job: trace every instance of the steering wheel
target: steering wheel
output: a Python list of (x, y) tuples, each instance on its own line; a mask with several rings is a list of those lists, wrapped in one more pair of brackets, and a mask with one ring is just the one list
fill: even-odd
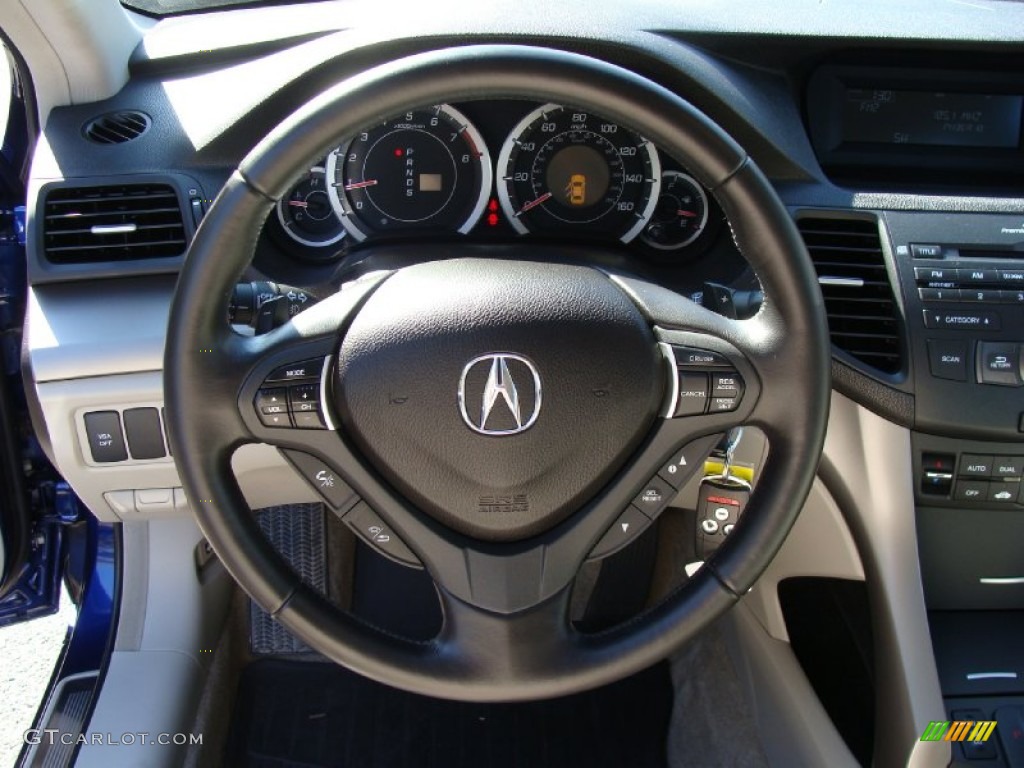
[[(738, 601), (777, 553), (807, 496), (822, 449), (830, 392), (828, 327), (814, 270), (788, 213), (754, 162), (712, 121), (673, 93), (629, 71), (583, 55), (526, 46), (464, 46), (412, 56), (339, 83), (292, 114), (246, 156), (213, 203), (190, 246), (171, 307), (164, 370), (168, 432), (181, 479), (203, 534), (233, 577), (259, 605), (312, 648), (364, 676), (414, 692), (460, 700), (507, 701), (554, 697), (612, 682), (663, 659)], [(409, 108), (485, 97), (568, 103), (625, 124), (684, 163), (690, 173), (715, 195), (730, 222), (736, 243), (760, 279), (766, 298), (755, 318), (731, 321), (659, 286), (595, 266), (600, 248), (570, 249), (534, 244), (379, 245), (375, 263), (394, 265), (365, 275), (266, 335), (247, 337), (232, 331), (224, 306), (253, 253), (261, 225), (292, 179), (346, 136)], [(724, 432), (739, 424), (759, 427), (771, 449), (743, 518), (714, 557), (656, 607), (615, 628), (591, 635), (573, 629), (568, 606), (575, 576), (594, 548), (675, 452), (696, 446), (701, 460)], [(301, 581), (260, 531), (231, 472), (231, 455), (239, 446), (256, 441), (277, 446), (308, 476), (335, 479), (335, 514), (373, 516), (435, 581), (443, 616), (442, 629), (430, 642), (415, 642), (384, 632), (337, 608)], [(264, 426), (253, 404), (271, 371), (311, 359), (319, 376), (313, 386), (326, 422), (324, 430)], [(744, 394), (723, 409), (676, 417), (680, 378), (716, 365), (743, 378)], [(502, 407), (507, 429), (479, 429), (482, 401)]]

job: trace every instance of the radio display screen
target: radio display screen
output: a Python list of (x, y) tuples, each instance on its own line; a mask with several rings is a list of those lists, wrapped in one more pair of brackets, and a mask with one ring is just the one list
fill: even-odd
[(1015, 148), (1020, 143), (1023, 95), (955, 93), (919, 90), (887, 90), (846, 87), (842, 105), (842, 141), (847, 142), (882, 144), (993, 148)]

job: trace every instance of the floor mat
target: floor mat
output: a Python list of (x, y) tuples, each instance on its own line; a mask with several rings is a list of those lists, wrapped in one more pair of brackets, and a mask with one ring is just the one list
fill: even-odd
[(672, 691), (667, 666), (663, 664), (605, 688), (556, 700), (524, 704), (469, 704), (416, 696), (366, 680), (335, 665), (263, 659), (252, 663), (243, 671), (225, 764), (242, 768), (503, 768), (563, 768), (567, 766), (652, 768), (666, 765), (665, 743), (672, 702)]

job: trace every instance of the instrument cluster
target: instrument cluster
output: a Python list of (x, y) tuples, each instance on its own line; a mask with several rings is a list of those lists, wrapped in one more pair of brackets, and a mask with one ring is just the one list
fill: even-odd
[(278, 203), (276, 217), (271, 217), (278, 239), (300, 249), (302, 256), (317, 260), (333, 260), (359, 243), (378, 239), (462, 235), (486, 237), (526, 235), (630, 243), (653, 261), (675, 260), (701, 252), (710, 238), (715, 205), (705, 189), (676, 162), (628, 127), (572, 106), (509, 101), (438, 105), (410, 111), (370, 126), (342, 143), (306, 173)]

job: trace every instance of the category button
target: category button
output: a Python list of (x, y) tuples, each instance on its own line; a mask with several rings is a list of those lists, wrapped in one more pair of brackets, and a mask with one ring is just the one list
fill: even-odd
[(923, 317), (926, 328), (947, 330), (958, 329), (977, 329), (996, 330), (1000, 329), (1000, 319), (998, 313), (982, 311), (976, 312), (943, 311), (928, 309), (923, 309)]

